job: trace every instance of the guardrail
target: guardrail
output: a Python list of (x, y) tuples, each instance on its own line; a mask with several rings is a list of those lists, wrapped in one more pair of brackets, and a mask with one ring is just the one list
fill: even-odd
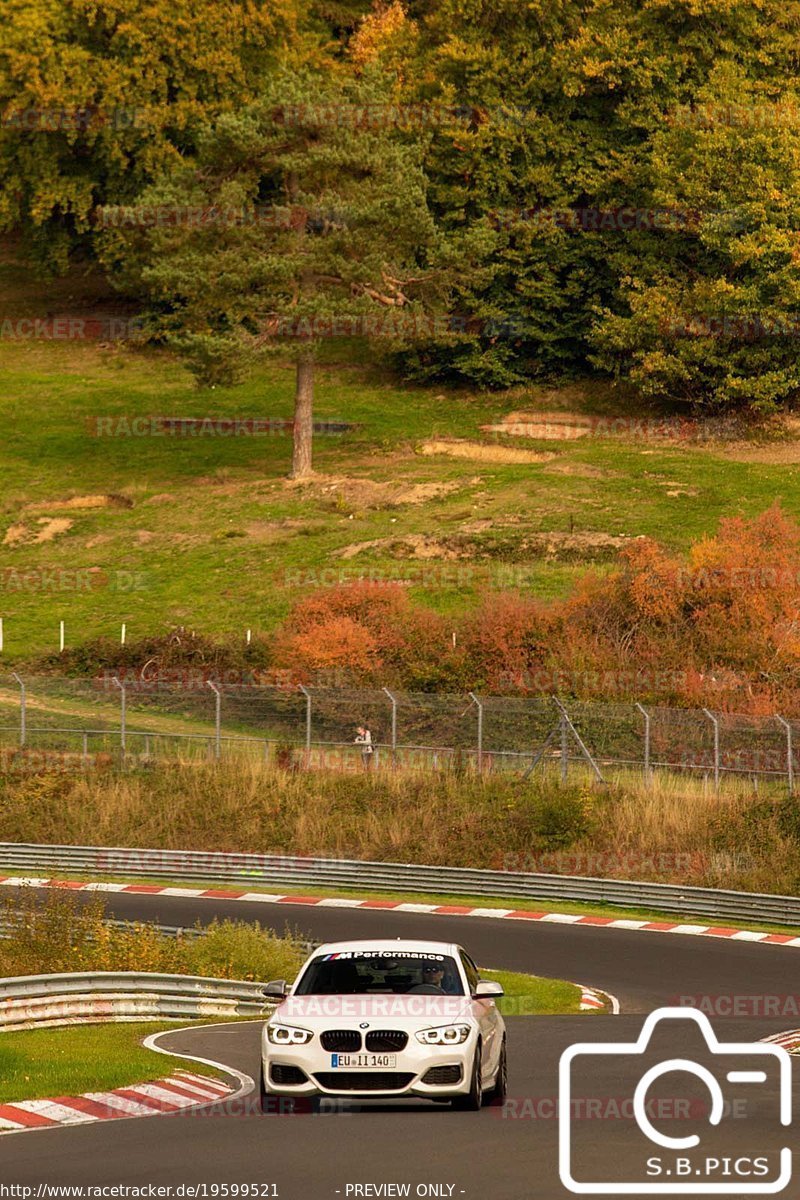
[(19, 977), (0, 979), (0, 1032), (77, 1023), (194, 1019), (209, 1017), (267, 1016), (273, 1009), (264, 999), (260, 983), (187, 976), (128, 972), (114, 973), (98, 972)]
[[(207, 935), (207, 929), (198, 927), (177, 927), (161, 925), (155, 925), (148, 922), (148, 929), (157, 931), (161, 936), (177, 939), (198, 937)], [(19, 918), (11, 918), (7, 915), (0, 913), (0, 940), (6, 940), (25, 924), (25, 918), (21, 914)], [(112, 919), (104, 919), (103, 924), (112, 928), (123, 930), (134, 930), (138, 923), (129, 921)]]
[(800, 926), (800, 897), (752, 893), (635, 881), (405, 864), (216, 852), (0, 843), (0, 870), (44, 872), (169, 879), (279, 887), (282, 893), (294, 887), (391, 891), (599, 903), (681, 914)]

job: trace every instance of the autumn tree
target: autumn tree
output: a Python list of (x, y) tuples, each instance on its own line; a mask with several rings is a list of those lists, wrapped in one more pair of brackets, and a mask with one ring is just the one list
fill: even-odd
[(99, 205), (129, 202), (155, 174), (193, 148), (199, 130), (220, 114), (252, 99), (264, 75), (297, 49), (304, 36), (298, 27), (298, 0), (231, 0), (223, 6), (212, 0), (174, 0), (167, 9), (144, 0), (6, 0), (0, 42), (0, 230), (21, 229), (31, 254), (50, 271), (65, 268), (71, 248), (90, 239), (94, 211)]

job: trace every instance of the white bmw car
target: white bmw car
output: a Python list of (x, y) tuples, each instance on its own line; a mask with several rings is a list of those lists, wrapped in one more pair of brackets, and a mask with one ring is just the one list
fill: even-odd
[(325, 944), (314, 951), (290, 988), (283, 979), (267, 984), (263, 994), (281, 1002), (264, 1027), (262, 1041), (261, 1092), (262, 1111), (275, 1111), (274, 1097), (394, 1098), (411, 1096), (450, 1102), (456, 1107), (477, 1111), (487, 1099), (500, 1104), (507, 1094), (506, 1026), (495, 1002), (504, 992), (498, 983), (481, 979), (471, 957), (458, 945), (443, 942), (388, 939)]

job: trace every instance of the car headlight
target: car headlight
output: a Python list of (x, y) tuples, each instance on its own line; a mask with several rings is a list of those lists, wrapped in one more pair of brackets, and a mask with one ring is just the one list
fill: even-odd
[(285, 1046), (306, 1044), (312, 1040), (314, 1035), (312, 1031), (303, 1028), (286, 1025), (279, 1023), (267, 1023), (267, 1038), (272, 1044)]
[(419, 1042), (429, 1045), (453, 1045), (465, 1042), (470, 1035), (470, 1026), (465, 1024), (456, 1024), (427, 1029), (417, 1032), (416, 1037)]

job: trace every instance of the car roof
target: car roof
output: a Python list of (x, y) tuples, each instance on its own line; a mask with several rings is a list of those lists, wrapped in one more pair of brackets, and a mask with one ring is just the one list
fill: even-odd
[(345, 951), (399, 951), (403, 950), (423, 953), (457, 955), (459, 948), (455, 943), (427, 940), (374, 938), (376, 939), (357, 939), (327, 943), (315, 948), (312, 957), (322, 954), (341, 953)]

